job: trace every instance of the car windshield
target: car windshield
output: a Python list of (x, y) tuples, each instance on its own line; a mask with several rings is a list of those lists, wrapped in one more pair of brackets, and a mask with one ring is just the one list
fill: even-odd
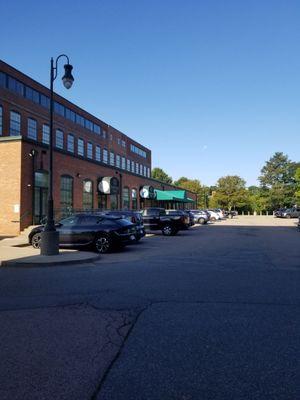
[(124, 218), (120, 218), (118, 219), (114, 219), (114, 220), (116, 223), (117, 224), (121, 226), (128, 226), (132, 225), (132, 223), (126, 219)]

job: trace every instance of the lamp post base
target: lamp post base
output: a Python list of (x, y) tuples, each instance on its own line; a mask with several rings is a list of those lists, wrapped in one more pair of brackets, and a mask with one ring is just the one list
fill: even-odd
[(41, 234), (41, 241), (40, 254), (43, 255), (47, 255), (49, 256), (54, 255), (58, 255), (59, 253), (59, 232), (55, 230), (53, 231), (43, 231)]

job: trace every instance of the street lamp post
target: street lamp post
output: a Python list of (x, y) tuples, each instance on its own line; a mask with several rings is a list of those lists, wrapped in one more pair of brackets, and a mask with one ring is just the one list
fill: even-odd
[(49, 149), (49, 180), (47, 217), (47, 221), (41, 236), (41, 255), (55, 255), (59, 254), (59, 234), (55, 228), (53, 206), (53, 107), (54, 103), (53, 96), (53, 83), (57, 76), (57, 68), (58, 61), (61, 57), (65, 57), (68, 63), (64, 65), (65, 73), (62, 79), (66, 89), (70, 89), (73, 83), (74, 79), (72, 75), (72, 71), (73, 67), (70, 65), (68, 56), (62, 54), (57, 57), (55, 61), (51, 57), (50, 80), (50, 104)]

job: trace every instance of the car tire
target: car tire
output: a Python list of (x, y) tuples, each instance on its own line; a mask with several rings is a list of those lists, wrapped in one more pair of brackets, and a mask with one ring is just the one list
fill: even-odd
[(286, 217), (288, 219), (292, 218), (291, 217), (291, 215), (287, 214)]
[(99, 253), (104, 254), (109, 252), (112, 248), (112, 241), (108, 234), (99, 234), (95, 239), (95, 250)]
[(205, 218), (199, 218), (198, 221), (198, 223), (202, 225), (205, 224)]
[(169, 236), (174, 235), (174, 230), (172, 226), (168, 224), (166, 225), (162, 228), (162, 232), (164, 236)]
[(40, 249), (41, 236), (41, 232), (38, 232), (33, 235), (31, 239), (31, 243), (32, 247), (36, 249)]

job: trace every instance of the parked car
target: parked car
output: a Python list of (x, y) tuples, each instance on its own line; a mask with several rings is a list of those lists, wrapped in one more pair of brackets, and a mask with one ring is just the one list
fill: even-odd
[[(60, 247), (83, 247), (92, 246), (98, 253), (105, 253), (110, 251), (116, 247), (120, 247), (133, 242), (136, 240), (136, 226), (126, 219), (103, 215), (81, 214), (77, 214), (60, 221), (56, 226), (56, 228), (59, 233), (59, 239)], [(29, 243), (35, 248), (40, 248), (41, 234), (44, 228), (42, 225), (37, 227), (33, 228), (28, 237)]]
[(220, 219), (226, 218), (225, 217), (225, 215), (222, 209), (218, 208), (214, 209), (211, 210), (213, 211), (219, 215)]
[(203, 210), (190, 210), (190, 211), (194, 217), (196, 222), (203, 225), (204, 224), (206, 224), (210, 219), (210, 214), (207, 212)]
[(286, 208), (279, 208), (279, 209), (274, 211), (274, 217), (278, 217), (276, 218), (282, 217), (283, 212), (287, 211), (286, 210)]
[(300, 207), (291, 207), (293, 208), (289, 208), (282, 212), (281, 216), (280, 217), (289, 219), (290, 218), (299, 218), (300, 216)]
[(143, 210), (142, 213), (143, 221), (146, 232), (153, 231), (161, 230), (164, 236), (169, 236), (174, 235), (178, 233), (178, 231), (182, 228), (182, 224), (181, 217), (176, 215), (175, 216), (167, 215), (164, 208), (153, 207), (149, 208)]
[(124, 218), (135, 224), (136, 230), (136, 241), (138, 241), (145, 236), (145, 228), (143, 222), (142, 216), (140, 212), (136, 211), (124, 210), (120, 210), (122, 211), (108, 211), (104, 213), (106, 215)]
[(182, 210), (166, 210), (166, 214), (172, 216), (178, 216), (180, 222), (178, 223), (182, 226), (181, 227), (180, 229), (184, 230), (189, 228), (190, 226), (190, 217), (188, 213)]
[(183, 210), (189, 215), (190, 221), (190, 226), (194, 226), (196, 222), (194, 215), (191, 211), (192, 210)]
[(214, 211), (209, 209), (210, 210), (206, 210), (209, 212), (210, 216), (210, 221), (214, 222), (221, 219), (221, 218), (218, 213)]

